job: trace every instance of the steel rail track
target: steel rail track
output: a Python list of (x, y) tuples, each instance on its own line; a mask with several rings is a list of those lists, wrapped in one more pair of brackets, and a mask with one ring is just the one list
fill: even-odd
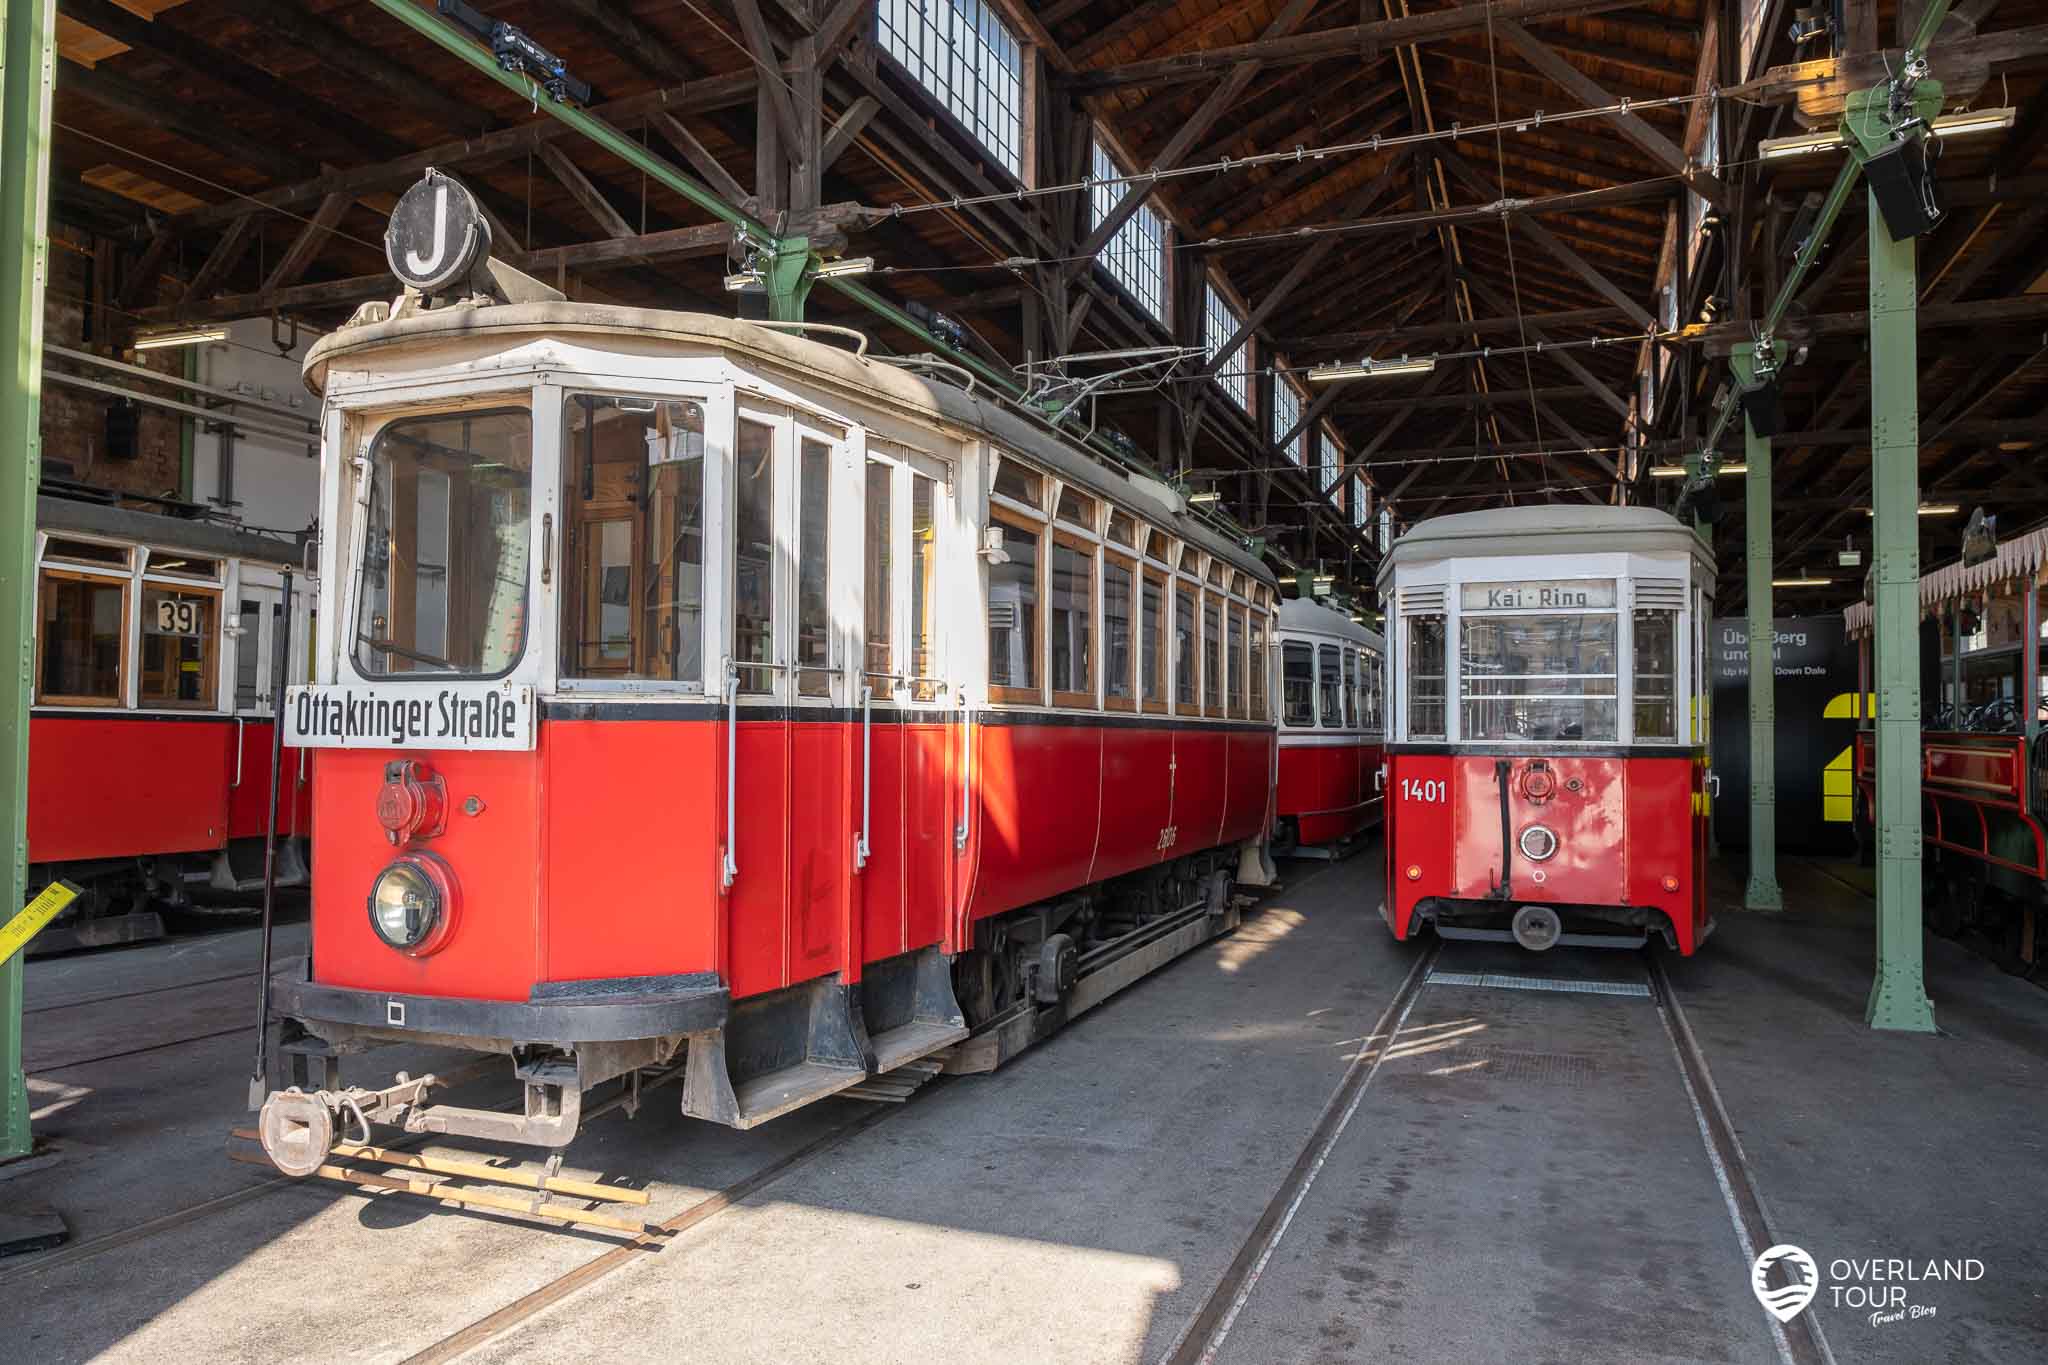
[[(1335, 1144), (1362, 1103), (1383, 1054), (1403, 1024), (1443, 947), (1440, 940), (1419, 957), (1379, 1018), (1369, 1039), (1378, 1045), (1364, 1048), (1348, 1067), (1285, 1178), (1208, 1297), (1159, 1360), (1161, 1365), (1211, 1365)], [(1657, 950), (1642, 950), (1653, 1003), (1667, 1038), (1744, 1260), (1748, 1263), (1777, 1240), (1754, 1176), (1705, 1057)], [(1816, 1313), (1809, 1311), (1783, 1326), (1766, 1313), (1765, 1320), (1782, 1365), (1836, 1365)]]
[(159, 994), (237, 980), (254, 980), (258, 972), (252, 970), (146, 988), (36, 1006), (22, 1011), (25, 1016), (111, 1003), (147, 995)]

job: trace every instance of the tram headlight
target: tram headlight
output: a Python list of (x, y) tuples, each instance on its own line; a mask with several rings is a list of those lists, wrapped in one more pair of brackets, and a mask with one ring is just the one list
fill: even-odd
[(386, 945), (414, 956), (424, 956), (442, 947), (452, 928), (456, 904), (456, 887), (446, 862), (431, 853), (417, 852), (405, 855), (384, 868), (373, 881), (368, 898), (368, 914), (373, 930)]
[(1520, 834), (1518, 844), (1523, 855), (1534, 862), (1543, 862), (1555, 855), (1559, 846), (1558, 836), (1546, 826), (1539, 824), (1527, 826)]

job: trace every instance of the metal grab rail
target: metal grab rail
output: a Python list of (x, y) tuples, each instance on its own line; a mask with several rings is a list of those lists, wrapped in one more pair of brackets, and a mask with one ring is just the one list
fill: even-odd
[(963, 690), (959, 699), (962, 736), (962, 755), (961, 774), (962, 796), (960, 819), (955, 832), (956, 853), (965, 850), (968, 840), (971, 815), (973, 732), (971, 707)]
[(870, 856), (872, 705), (874, 689), (864, 684), (860, 690), (862, 717), (862, 769), (861, 824), (854, 851), (855, 871), (863, 870)]
[(728, 891), (736, 880), (739, 870), (736, 858), (736, 747), (739, 670), (735, 661), (728, 657), (725, 668), (725, 697), (727, 708), (727, 747), (726, 835), (721, 864), (721, 888)]
[(229, 785), (229, 790), (238, 789), (242, 783), (244, 772), (244, 743), (245, 719), (237, 714), (235, 718), (235, 774)]

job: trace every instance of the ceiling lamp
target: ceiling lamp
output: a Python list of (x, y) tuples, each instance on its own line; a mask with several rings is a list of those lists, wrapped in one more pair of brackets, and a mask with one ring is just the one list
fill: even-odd
[(874, 270), (875, 262), (870, 256), (857, 258), (844, 258), (821, 264), (815, 271), (815, 278), (826, 279), (848, 277), (868, 274)]
[(193, 345), (226, 340), (229, 334), (225, 327), (191, 328), (138, 335), (133, 345), (133, 350), (142, 351)]
[[(2011, 128), (2015, 120), (2016, 108), (2009, 106), (1939, 116), (1928, 124), (1929, 132), (1936, 137), (1962, 136)], [(1838, 150), (1844, 146), (1838, 128), (1815, 133), (1764, 140), (1758, 144), (1759, 158), (1765, 161), (1785, 160), (1811, 154)]]
[[(1955, 503), (1921, 503), (1917, 510), (1917, 514), (1922, 517), (1935, 516), (1949, 516), (1959, 514), (1961, 510), (1960, 505)], [(1863, 509), (1867, 516), (1874, 516), (1874, 509), (1867, 507)]]
[(1355, 364), (1337, 364), (1312, 368), (1306, 377), (1310, 383), (1324, 383), (1371, 377), (1428, 373), (1435, 368), (1436, 358), (1432, 356), (1411, 358), (1405, 355), (1394, 360), (1378, 360), (1368, 357)]
[(1810, 587), (1827, 586), (1833, 582), (1833, 578), (1808, 575), (1804, 576), (1772, 579), (1772, 587)]

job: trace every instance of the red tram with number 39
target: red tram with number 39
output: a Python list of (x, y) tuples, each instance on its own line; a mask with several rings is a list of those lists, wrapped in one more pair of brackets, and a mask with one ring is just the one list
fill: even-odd
[(1430, 926), (1443, 938), (1510, 940), (1538, 952), (1556, 945), (1636, 947), (1656, 931), (1675, 950), (1690, 955), (1713, 929), (1704, 891), (1710, 800), (1706, 649), (1715, 571), (1710, 551), (1698, 536), (1664, 513), (1644, 508), (1539, 506), (1459, 514), (1423, 521), (1397, 541), (1378, 574), (1392, 660), (1386, 771), (1386, 921), (1398, 939)]

